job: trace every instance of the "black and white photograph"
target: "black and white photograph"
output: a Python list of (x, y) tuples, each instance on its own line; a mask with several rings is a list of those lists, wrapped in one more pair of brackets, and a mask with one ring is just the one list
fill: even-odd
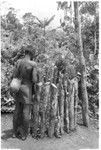
[(1, 143), (1, 150), (97, 150), (101, 148), (100, 140), (100, 126), (99, 122), (100, 114), (99, 105), (100, 107), (99, 72), (99, 66), (100, 54), (99, 49), (100, 25), (99, 21), (100, 1), (88, 1), (86, 0), (82, 1), (74, 0), (76, 1), (68, 0), (0, 0), (0, 16), (1, 22), (0, 26), (1, 42), (0, 46), (1, 50), (1, 76)]

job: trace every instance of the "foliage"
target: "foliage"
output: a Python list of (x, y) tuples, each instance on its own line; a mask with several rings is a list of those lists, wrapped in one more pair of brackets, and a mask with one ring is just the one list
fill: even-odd
[(89, 13), (91, 14), (89, 15), (95, 15), (97, 10), (95, 9), (98, 9), (98, 5), (99, 7), (98, 3), (99, 5), (98, 1), (93, 2), (89, 1), (90, 2), (84, 2), (82, 5), (81, 12), (82, 14)]
[[(5, 97), (9, 97), (9, 83), (10, 83), (14, 65), (19, 58), (23, 57), (24, 53), (23, 48), (24, 46), (31, 45), (33, 50), (35, 54), (35, 59), (39, 64), (41, 60), (41, 65), (44, 73), (50, 66), (50, 71), (54, 65), (58, 60), (60, 64), (64, 69), (64, 67), (66, 63), (66, 68), (65, 68), (69, 77), (72, 78), (74, 77), (77, 71), (80, 71), (79, 56), (78, 36), (75, 32), (73, 26), (65, 24), (62, 27), (62, 25), (58, 28), (49, 30), (47, 27), (51, 23), (55, 16), (50, 17), (52, 18), (41, 20), (30, 12), (25, 13), (23, 17), (23, 22), (21, 23), (19, 19), (17, 17), (16, 11), (14, 8), (10, 8), (8, 12), (5, 16), (1, 16), (1, 67), (1, 71), (2, 75), (1, 76), (2, 80), (1, 93), (2, 98)], [(89, 2), (85, 3), (82, 3), (80, 7), (81, 7), (82, 30), (82, 35), (84, 51), (84, 55), (87, 61), (86, 62), (87, 67), (89, 71), (87, 72), (90, 76), (91, 68), (95, 69), (94, 68), (94, 65), (98, 64), (95, 58), (93, 65), (90, 62), (89, 56), (91, 52), (94, 52), (95, 46), (94, 37), (95, 39), (95, 32), (93, 31), (96, 31), (96, 38), (97, 48), (96, 55), (98, 55), (99, 45), (99, 22), (98, 7), (98, 3)], [(62, 4), (58, 7), (64, 9), (69, 9), (69, 5), (68, 8), (65, 7), (65, 3), (60, 3)], [(50, 72), (49, 75), (50, 77)]]
[[(97, 55), (98, 57), (99, 41), (99, 21), (98, 17), (99, 19), (98, 6), (98, 2), (91, 2), (87, 3), (84, 3), (81, 9), (81, 13), (84, 14), (82, 15), (87, 17), (83, 17), (83, 23), (82, 21), (83, 27), (82, 33), (84, 34), (83, 41), (84, 39), (84, 47), (85, 51), (87, 48), (89, 52), (87, 53), (91, 54), (89, 53), (94, 53), (95, 57)], [(88, 17), (89, 19), (86, 18)], [(95, 36), (96, 34), (96, 38)]]

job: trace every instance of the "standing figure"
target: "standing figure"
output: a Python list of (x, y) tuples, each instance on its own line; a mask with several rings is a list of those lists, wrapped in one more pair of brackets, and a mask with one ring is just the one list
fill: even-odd
[(70, 79), (68, 79), (68, 90), (69, 94), (68, 96), (68, 100), (69, 104), (68, 102), (69, 109), (68, 107), (69, 111), (69, 127), (70, 131), (72, 131), (76, 130), (77, 122), (77, 114), (78, 100), (78, 87), (79, 75), (77, 74), (76, 76)]
[(32, 75), (33, 73), (33, 68), (37, 67), (36, 66), (36, 64), (33, 60), (32, 62), (33, 54), (32, 50), (30, 46), (27, 46), (25, 49), (25, 57), (22, 59), (18, 60), (13, 74), (13, 78), (17, 78), (21, 80), (21, 85), (19, 91), (15, 94), (14, 99), (15, 97), (15, 104), (16, 102), (15, 109), (13, 119), (13, 128), (14, 134), (15, 136), (19, 136), (22, 140), (25, 140), (28, 134), (29, 125), (31, 112), (32, 96), (32, 90), (33, 82), (35, 82), (36, 78), (36, 77)]

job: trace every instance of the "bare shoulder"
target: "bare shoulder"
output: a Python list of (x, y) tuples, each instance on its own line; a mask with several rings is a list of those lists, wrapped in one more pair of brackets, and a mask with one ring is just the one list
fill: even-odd
[(23, 59), (19, 59), (14, 63), (17, 67), (20, 63), (21, 65), (22, 60)]
[(29, 64), (33, 67), (37, 67), (37, 63), (34, 61), (28, 61)]

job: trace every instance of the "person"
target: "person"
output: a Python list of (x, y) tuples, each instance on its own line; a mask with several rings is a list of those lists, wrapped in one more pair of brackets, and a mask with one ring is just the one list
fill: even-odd
[[(15, 99), (15, 109), (13, 119), (13, 136), (18, 136), (23, 140), (25, 140), (27, 137), (29, 128), (29, 124), (31, 116), (31, 112), (32, 96), (32, 91), (33, 83), (34, 83), (36, 79), (35, 80), (35, 75), (33, 77), (33, 68), (35, 68), (38, 65), (32, 60), (33, 58), (33, 52), (31, 46), (27, 46), (27, 47), (23, 49), (25, 49), (25, 57), (17, 61), (17, 63), (14, 70), (13, 77), (13, 78), (17, 78), (21, 80), (21, 85), (19, 91), (17, 92), (16, 93), (14, 97)], [(34, 69), (34, 73), (35, 73), (35, 69)]]

